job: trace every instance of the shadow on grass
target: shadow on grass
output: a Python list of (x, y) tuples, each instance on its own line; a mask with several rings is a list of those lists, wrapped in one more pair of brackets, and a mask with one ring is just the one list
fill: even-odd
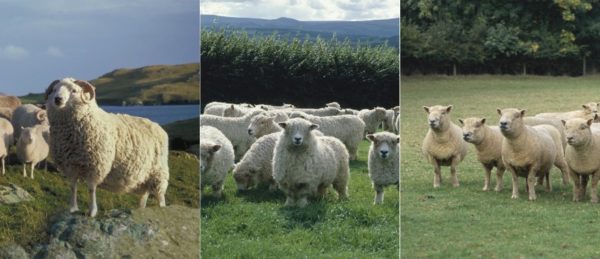
[(326, 202), (325, 200), (315, 201), (309, 199), (309, 203), (305, 208), (291, 207), (283, 207), (279, 210), (286, 220), (286, 222), (283, 227), (288, 230), (292, 230), (298, 228), (303, 228), (305, 229), (310, 228), (317, 223), (324, 220), (327, 211)]
[(228, 194), (224, 192), (222, 193), (222, 197), (218, 197), (213, 194), (212, 191), (206, 190), (205, 191), (201, 193), (201, 205), (200, 203), (201, 208), (209, 208), (214, 206), (220, 203), (226, 203), (228, 200)]
[(247, 190), (242, 191), (238, 190), (235, 195), (245, 201), (258, 203), (263, 202), (274, 202), (283, 203), (285, 200), (285, 196), (282, 191), (278, 190), (274, 191), (269, 191), (267, 186), (260, 186)]

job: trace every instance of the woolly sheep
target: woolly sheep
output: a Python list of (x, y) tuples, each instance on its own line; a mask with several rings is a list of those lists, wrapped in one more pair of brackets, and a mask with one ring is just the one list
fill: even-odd
[(43, 136), (43, 130), (44, 130), (42, 125), (37, 125), (33, 127), (21, 127), (21, 135), (17, 141), (16, 150), (17, 155), (19, 159), (23, 164), (23, 176), (27, 178), (27, 172), (26, 168), (27, 164), (31, 164), (30, 178), (34, 180), (34, 170), (36, 165), (40, 162), (46, 159), (49, 153), (49, 146), (44, 137)]
[(7, 108), (13, 110), (20, 106), (22, 104), (20, 99), (18, 97), (14, 96), (0, 95), (0, 107)]
[[(224, 110), (232, 105), (237, 105), (235, 104), (230, 103), (218, 102), (212, 102), (207, 104), (204, 108), (203, 114), (209, 115), (222, 116)], [(245, 108), (250, 108), (254, 107), (254, 106), (250, 104), (243, 103), (241, 104), (237, 104), (239, 106)]]
[(222, 132), (215, 128), (210, 126), (200, 126), (200, 135), (201, 181), (202, 190), (206, 186), (210, 185), (216, 197), (221, 197), (224, 181), (228, 172), (234, 166), (234, 151), (231, 143)]
[(371, 110), (367, 109), (363, 109), (359, 111), (358, 116), (365, 124), (365, 134), (362, 136), (366, 136), (366, 134), (371, 134), (376, 132), (379, 126), (386, 118), (386, 110), (381, 107), (377, 107)]
[(5, 175), (5, 161), (8, 155), (9, 149), (11, 145), (13, 142), (13, 131), (14, 131), (11, 123), (7, 120), (3, 118), (0, 118), (0, 161), (2, 164), (2, 175)]
[(502, 160), (502, 144), (503, 138), (502, 134), (497, 126), (488, 126), (485, 124), (486, 120), (485, 118), (472, 117), (463, 120), (459, 118), (459, 122), (463, 125), (462, 130), (464, 140), (474, 145), (477, 152), (477, 158), (484, 168), (485, 172), (483, 191), (488, 191), (490, 182), (491, 171), (496, 167), (496, 184), (495, 191), (501, 191), (503, 188), (503, 174), (506, 169)]
[(341, 107), (339, 103), (337, 102), (329, 102), (331, 103), (327, 103), (326, 106), (327, 107), (332, 107), (334, 108), (341, 109)]
[(593, 102), (582, 105), (582, 109), (580, 110), (566, 112), (546, 113), (540, 113), (535, 115), (535, 117), (549, 118), (553, 118), (561, 120), (567, 120), (573, 118), (591, 119), (598, 120), (596, 116), (598, 111), (598, 104)]
[(46, 104), (50, 126), (50, 152), (59, 171), (64, 173), (71, 182), (71, 212), (78, 210), (77, 199), (77, 183), (80, 178), (86, 182), (90, 195), (89, 214), (92, 218), (97, 214), (96, 189), (98, 187), (117, 193), (129, 192), (141, 195), (139, 202), (141, 208), (145, 207), (149, 193), (158, 198), (159, 206), (164, 207), (169, 178), (168, 155), (168, 134), (157, 124), (147, 119), (128, 115), (107, 113), (98, 106), (95, 98), (96, 94), (95, 87), (86, 81), (68, 78), (51, 82), (45, 93)]
[(260, 114), (253, 117), (248, 128), (248, 134), (258, 139), (264, 136), (272, 133), (279, 132), (283, 130), (275, 121), (274, 117), (266, 115), (260, 115)]
[(374, 188), (376, 192), (374, 203), (379, 204), (383, 203), (384, 195), (384, 187), (390, 185), (395, 184), (399, 187), (399, 158), (400, 154), (399, 141), (399, 136), (388, 132), (379, 132), (381, 133), (370, 134), (366, 136), (371, 142), (368, 158), (368, 171)]
[(200, 125), (207, 126), (212, 126), (220, 130), (231, 142), (235, 151), (235, 160), (238, 161), (242, 158), (245, 153), (256, 139), (248, 134), (247, 130), (251, 120), (255, 116), (259, 114), (263, 114), (266, 112), (259, 110), (255, 110), (242, 117), (225, 117), (210, 115), (200, 115)]
[(539, 117), (525, 116), (523, 119), (524, 123), (529, 126), (546, 125), (550, 125), (556, 128), (559, 132), (561, 136), (561, 142), (563, 147), (563, 151), (565, 149), (567, 144), (566, 142), (564, 125), (562, 123), (560, 119), (557, 119), (549, 117)]
[(589, 177), (592, 176), (592, 185), (590, 194), (591, 202), (596, 204), (598, 201), (597, 190), (598, 180), (600, 180), (600, 161), (598, 158), (600, 155), (600, 132), (591, 130), (592, 120), (586, 120), (578, 118), (574, 118), (567, 121), (562, 121), (566, 129), (566, 137), (568, 141), (568, 145), (565, 151), (565, 158), (569, 169), (571, 181), (573, 182), (573, 201), (577, 202), (584, 197)]
[(502, 158), (505, 165), (512, 173), (512, 198), (516, 199), (519, 195), (517, 180), (519, 176), (526, 178), (530, 201), (536, 200), (535, 185), (536, 181), (536, 177), (546, 177), (547, 181), (546, 190), (550, 192), (551, 188), (549, 174), (553, 164), (561, 170), (563, 177), (563, 184), (568, 184), (568, 168), (565, 160), (560, 138), (560, 133), (553, 126), (547, 125), (528, 126), (524, 124), (523, 119), (526, 110), (511, 108), (496, 110), (500, 116), (499, 124), (501, 132), (504, 137), (502, 147)]
[(342, 113), (340, 109), (332, 107), (327, 107), (323, 108), (319, 108), (315, 109), (309, 108), (295, 108), (290, 111), (291, 112), (300, 111), (298, 112), (303, 112), (310, 115), (323, 117), (324, 116), (330, 116), (339, 115)]
[(348, 195), (347, 187), (349, 175), (349, 166), (348, 153), (342, 142), (335, 138), (324, 136), (316, 136), (313, 131), (320, 126), (300, 118), (294, 118), (278, 124), (284, 129), (275, 145), (273, 160), (273, 177), (281, 190), (286, 194), (285, 206), (293, 206), (304, 207), (308, 203), (307, 196), (325, 197), (327, 187), (332, 184), (340, 199), (346, 199)]
[(439, 188), (441, 183), (441, 166), (451, 166), (451, 179), (453, 187), (459, 187), (459, 182), (456, 170), (457, 165), (466, 157), (468, 147), (467, 143), (463, 140), (461, 128), (452, 122), (449, 115), (453, 107), (452, 105), (446, 106), (435, 105), (430, 107), (424, 106), (424, 110), (428, 113), (428, 118), (429, 128), (422, 145), (422, 152), (430, 163), (434, 166), (434, 173), (433, 188)]
[(14, 135), (14, 139), (18, 140), (20, 135), (21, 127), (32, 127), (40, 124), (45, 125), (49, 125), (47, 114), (47, 111), (36, 106), (31, 104), (26, 104), (20, 106), (16, 108), (13, 114), (12, 121), (13, 127), (15, 130)]
[(290, 118), (302, 118), (319, 125), (319, 128), (322, 133), (327, 136), (331, 136), (336, 138), (343, 142), (347, 149), (351, 160), (355, 160), (358, 159), (358, 147), (363, 137), (364, 130), (365, 126), (364, 122), (354, 115), (342, 115), (322, 117), (307, 114), (299, 112), (290, 113)]
[(226, 108), (223, 112), (222, 116), (225, 117), (241, 117), (247, 114), (256, 110), (260, 110), (265, 111), (266, 114), (274, 117), (276, 122), (281, 122), (285, 121), (289, 118), (286, 112), (282, 110), (270, 110), (262, 108), (246, 108), (239, 106), (231, 105), (230, 107)]

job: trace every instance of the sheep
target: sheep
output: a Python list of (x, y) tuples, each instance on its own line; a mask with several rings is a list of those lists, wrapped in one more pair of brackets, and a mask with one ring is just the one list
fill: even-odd
[(591, 102), (582, 105), (582, 110), (571, 111), (567, 112), (545, 113), (540, 113), (535, 115), (535, 117), (549, 118), (553, 118), (561, 120), (567, 120), (573, 118), (592, 119), (597, 120), (598, 118), (596, 117), (598, 110), (598, 104)]
[(279, 187), (286, 195), (285, 207), (294, 206), (303, 207), (308, 204), (307, 197), (312, 196), (324, 197), (327, 188), (331, 183), (338, 194), (339, 199), (347, 199), (348, 195), (347, 187), (349, 175), (349, 155), (342, 142), (335, 138), (324, 136), (316, 136), (313, 131), (320, 126), (300, 118), (293, 118), (285, 122), (279, 123), (283, 130), (275, 145), (273, 159), (273, 177)]
[(396, 184), (399, 188), (399, 161), (400, 153), (399, 143), (400, 139), (399, 136), (388, 132), (381, 132), (379, 133), (366, 135), (371, 142), (368, 158), (368, 171), (374, 188), (376, 192), (374, 200), (374, 204), (382, 204), (384, 197), (384, 187), (389, 185)]
[(25, 104), (17, 107), (13, 113), (12, 120), (13, 127), (15, 131), (14, 134), (14, 139), (18, 140), (20, 136), (20, 132), (22, 127), (32, 127), (40, 124), (45, 125), (49, 125), (47, 114), (47, 111), (36, 106), (31, 104)]
[(43, 130), (44, 130), (42, 125), (37, 125), (33, 127), (21, 127), (21, 135), (17, 141), (16, 152), (19, 159), (23, 164), (23, 177), (27, 177), (27, 172), (26, 168), (27, 164), (31, 165), (30, 179), (34, 179), (34, 170), (36, 165), (40, 162), (46, 159), (49, 153), (49, 146), (44, 137), (43, 136)]
[(2, 118), (6, 119), (10, 121), (12, 118), (13, 110), (11, 108), (1, 107), (0, 108), (0, 118)]
[(13, 142), (13, 131), (14, 131), (11, 123), (7, 120), (3, 118), (0, 118), (0, 161), (2, 164), (2, 175), (5, 175), (5, 161), (8, 155), (9, 149), (11, 145)]
[(441, 166), (451, 166), (451, 179), (453, 187), (459, 187), (459, 181), (457, 176), (456, 167), (466, 156), (468, 147), (466, 142), (462, 138), (462, 132), (461, 128), (452, 122), (449, 114), (453, 107), (452, 105), (446, 106), (435, 105), (430, 107), (422, 106), (428, 114), (429, 129), (422, 143), (422, 152), (427, 159), (434, 167), (434, 173), (433, 188), (439, 188), (441, 183)]
[(517, 180), (519, 176), (526, 178), (530, 201), (536, 200), (535, 185), (536, 181), (535, 177), (546, 177), (547, 183), (546, 190), (551, 192), (551, 186), (549, 176), (549, 172), (553, 164), (561, 170), (563, 178), (563, 184), (568, 184), (568, 169), (565, 159), (561, 143), (559, 131), (555, 127), (548, 125), (526, 126), (523, 121), (526, 110), (511, 108), (506, 109), (497, 109), (498, 113), (501, 117), (499, 121), (500, 131), (504, 137), (502, 147), (502, 158), (506, 168), (510, 170), (512, 174), (512, 198), (517, 199), (519, 195)]
[(21, 101), (18, 97), (14, 96), (0, 95), (0, 107), (7, 108), (13, 110), (20, 106), (21, 106), (22, 102)]
[(562, 124), (560, 119), (553, 118), (549, 117), (539, 117), (525, 116), (523, 119), (524, 123), (529, 126), (546, 125), (550, 125), (556, 128), (559, 132), (561, 136), (561, 142), (563, 147), (563, 151), (565, 149), (567, 144), (565, 136), (565, 132), (564, 125)]
[(472, 118), (461, 119), (457, 120), (463, 125), (462, 130), (464, 140), (474, 145), (477, 152), (477, 158), (484, 168), (485, 172), (483, 191), (488, 191), (489, 189), (491, 171), (496, 167), (496, 186), (494, 190), (498, 192), (503, 189), (503, 174), (506, 169), (502, 160), (502, 153), (501, 155), (503, 137), (498, 126), (488, 126), (485, 124), (486, 118), (470, 117)]
[(278, 140), (281, 134), (279, 131), (274, 133), (271, 133), (259, 138), (250, 148), (243, 157), (235, 166), (233, 170), (233, 175), (237, 184), (238, 190), (245, 190), (264, 182), (269, 184), (269, 190), (272, 191), (276, 190), (277, 186), (272, 175), (273, 171), (272, 169), (273, 153), (276, 141)]
[(575, 118), (567, 121), (561, 120), (566, 130), (566, 137), (568, 141), (568, 145), (565, 151), (565, 159), (569, 169), (571, 179), (573, 183), (573, 201), (577, 202), (584, 197), (587, 185), (590, 175), (592, 176), (592, 184), (590, 196), (592, 204), (598, 202), (597, 190), (598, 180), (600, 180), (600, 161), (597, 156), (600, 155), (600, 132), (591, 130), (593, 119), (586, 120), (579, 118)]
[(327, 103), (326, 106), (327, 107), (332, 107), (334, 108), (341, 109), (341, 107), (339, 103), (337, 102), (329, 102), (331, 103)]
[(379, 127), (380, 123), (386, 119), (386, 110), (381, 107), (377, 107), (371, 110), (367, 109), (363, 109), (359, 111), (358, 115), (361, 120), (365, 123), (365, 132), (363, 136), (366, 136), (366, 134), (371, 134), (376, 132), (378, 127)]
[(356, 116), (354, 115), (342, 115), (323, 117), (315, 116), (299, 112), (290, 113), (290, 118), (302, 118), (319, 125), (320, 131), (325, 135), (335, 137), (344, 143), (348, 151), (351, 160), (356, 160), (358, 157), (358, 147), (363, 137), (365, 123)]
[(359, 111), (354, 109), (348, 108), (344, 109), (342, 109), (340, 113), (342, 115), (358, 115), (359, 113)]
[(314, 109), (308, 108), (295, 108), (288, 111), (293, 112), (297, 112), (295, 111), (303, 112), (310, 115), (323, 117), (326, 116), (331, 116), (338, 115), (342, 114), (341, 110), (337, 108), (331, 107), (327, 107), (323, 108)]
[(396, 118), (395, 111), (390, 109), (391, 110), (386, 110), (386, 113), (384, 121), (383, 119), (382, 127), (384, 131), (393, 132), (394, 132), (394, 124), (395, 120), (394, 119)]
[(234, 104), (221, 102), (212, 102), (208, 104), (204, 107), (204, 109), (203, 114), (210, 115), (222, 116), (224, 110), (230, 106), (231, 105), (237, 105), (240, 107), (246, 108), (250, 108), (254, 107), (253, 105), (245, 103), (238, 104)]
[(260, 108), (246, 108), (239, 106), (232, 105), (225, 109), (224, 110), (222, 116), (225, 117), (241, 117), (250, 112), (257, 110), (264, 110), (266, 114), (271, 115), (274, 117), (276, 122), (281, 122), (285, 121), (289, 118), (286, 112), (281, 110), (269, 110), (263, 107), (257, 106)]
[(247, 130), (248, 134), (258, 139), (264, 136), (272, 133), (279, 132), (283, 130), (275, 121), (274, 117), (266, 115), (257, 115), (253, 117)]
[(97, 214), (96, 193), (97, 186), (115, 193), (129, 192), (140, 195), (139, 207), (144, 208), (150, 194), (157, 198), (160, 207), (166, 206), (165, 196), (169, 181), (168, 150), (169, 139), (167, 133), (156, 123), (144, 118), (120, 114), (107, 113), (97, 105), (95, 87), (86, 81), (68, 78), (51, 82), (45, 93), (45, 98), (50, 126), (50, 153), (59, 171), (64, 173), (71, 182), (71, 191), (70, 212), (78, 211), (77, 198), (77, 183), (79, 179), (84, 180), (88, 187), (90, 200), (88, 213), (92, 218)]
[(254, 110), (242, 117), (225, 117), (210, 115), (200, 115), (200, 125), (207, 126), (212, 126), (220, 130), (231, 142), (235, 151), (235, 160), (239, 161), (255, 140), (255, 138), (248, 135), (247, 130), (251, 120), (256, 115), (265, 113), (265, 111), (258, 110)]
[(200, 126), (200, 135), (201, 181), (201, 186), (203, 190), (205, 186), (210, 185), (215, 196), (219, 198), (222, 197), (222, 192), (225, 178), (228, 172), (234, 165), (234, 150), (232, 144), (222, 132), (215, 128), (210, 126)]

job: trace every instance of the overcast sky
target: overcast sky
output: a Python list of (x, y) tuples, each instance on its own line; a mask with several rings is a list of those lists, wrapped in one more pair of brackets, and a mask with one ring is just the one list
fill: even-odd
[(220, 15), (225, 16), (273, 19), (281, 17), (287, 17), (305, 21), (312, 20), (366, 20), (395, 18), (399, 18), (400, 0), (201, 0), (200, 8), (202, 14)]
[(157, 64), (176, 64), (198, 62), (199, 58), (198, 0), (49, 0), (45, 1), (23, 0), (0, 0), (0, 92), (15, 95), (22, 95), (32, 92), (42, 92), (53, 80), (69, 76), (82, 79), (91, 80), (115, 69), (124, 67), (131, 68)]

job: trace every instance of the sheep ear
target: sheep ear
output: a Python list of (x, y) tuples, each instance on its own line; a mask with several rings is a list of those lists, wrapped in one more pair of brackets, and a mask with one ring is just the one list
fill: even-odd
[(47, 118), (47, 114), (45, 110), (38, 110), (35, 115), (36, 115), (37, 120), (41, 122), (46, 120)]
[(458, 119), (458, 120), (462, 126), (463, 124), (464, 126), (464, 121), (462, 119)]
[(566, 127), (566, 121), (565, 120), (561, 120), (561, 121), (564, 127), (565, 125)]
[(599, 119), (599, 115), (597, 114), (594, 115), (594, 120), (598, 120)]
[(523, 110), (520, 110), (521, 117), (524, 117), (526, 112), (526, 109), (521, 109)]
[(399, 136), (395, 139), (395, 143), (398, 144), (400, 141), (400, 137)]
[(45, 92), (44, 99), (44, 101), (47, 101), (48, 97), (52, 91), (54, 86), (61, 81), (59, 80), (54, 80), (47, 88)]
[(587, 122), (587, 125), (590, 126), (592, 125), (593, 121), (593, 119), (589, 119)]
[[(76, 80), (74, 83), (81, 87), (83, 91), (81, 93), (82, 101), (83, 99), (84, 103), (88, 103), (93, 100), (95, 99), (95, 87), (88, 82), (84, 80)], [(87, 93), (87, 97), (86, 95)]]
[(221, 149), (221, 145), (217, 144), (211, 147), (211, 151), (212, 153), (216, 152)]
[(314, 130), (320, 127), (318, 126), (320, 125), (315, 124), (311, 124), (309, 128), (310, 130)]
[(277, 124), (280, 126), (280, 127), (285, 129), (287, 125), (287, 123), (285, 122), (281, 122)]
[(500, 115), (502, 115), (502, 112), (500, 108), (497, 108), (497, 113)]
[(262, 105), (261, 104), (260, 109), (267, 111), (268, 111), (268, 108), (266, 106)]
[(486, 118), (482, 118), (480, 122), (482, 126), (483, 125), (484, 125), (486, 121)]
[(377, 141), (376, 140), (375, 136), (372, 134), (368, 134), (366, 135), (367, 139), (368, 139), (373, 142)]
[(583, 104), (582, 107), (587, 110), (591, 110), (589, 106), (587, 104)]
[(427, 113), (431, 112), (429, 110), (430, 108), (426, 106), (423, 106), (423, 108)]
[(446, 107), (446, 112), (448, 112), (448, 113), (452, 110), (453, 106), (454, 105), (450, 105)]

